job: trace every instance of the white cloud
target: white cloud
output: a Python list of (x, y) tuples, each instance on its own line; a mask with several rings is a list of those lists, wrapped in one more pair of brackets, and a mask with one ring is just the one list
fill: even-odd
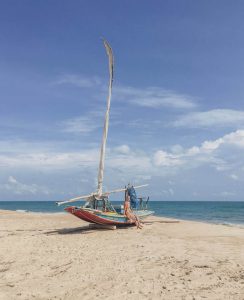
[(54, 169), (65, 168), (69, 169), (71, 168), (75, 168), (79, 165), (93, 165), (96, 160), (97, 162), (98, 151), (94, 149), (85, 150), (78, 152), (52, 152), (28, 153), (17, 153), (13, 155), (0, 155), (0, 161), (1, 165), (10, 167), (15, 168), (25, 167), (26, 168), (38, 168), (38, 167), (46, 169)]
[(201, 148), (203, 151), (207, 151), (209, 152), (213, 151), (217, 149), (222, 145), (227, 144), (238, 146), (244, 146), (243, 140), (244, 138), (244, 130), (237, 130), (237, 131), (227, 134), (220, 138), (212, 141), (207, 141), (203, 142)]
[[(164, 190), (168, 190), (165, 196), (177, 197), (178, 185), (177, 177), (185, 171), (189, 174), (195, 170), (202, 167), (211, 167), (234, 180), (237, 180), (237, 173), (239, 178), (244, 171), (240, 169), (244, 164), (240, 150), (244, 149), (244, 130), (237, 130), (221, 137), (215, 140), (204, 141), (201, 145), (188, 148), (184, 148), (179, 145), (173, 147), (168, 151), (160, 149), (155, 151), (145, 152), (140, 149), (132, 149), (128, 145), (124, 144), (114, 148), (107, 149), (105, 165), (105, 185), (109, 188), (116, 188), (125, 183), (130, 182), (143, 184), (145, 182), (154, 184), (156, 177), (157, 183), (160, 187), (163, 181), (159, 182), (159, 178), (167, 177), (163, 182), (164, 186)], [(70, 182), (71, 178), (78, 179), (74, 182), (70, 183), (69, 192), (72, 188), (77, 192), (77, 186), (82, 187), (82, 194), (87, 187), (86, 192), (90, 192), (93, 187), (93, 178), (96, 182), (99, 157), (99, 147), (91, 147), (87, 149), (82, 149), (78, 151), (58, 151), (47, 146), (38, 148), (30, 143), (20, 144), (16, 141), (10, 144), (9, 149), (14, 145), (12, 152), (0, 152), (0, 159), (2, 170), (19, 174), (24, 170), (25, 174), (27, 175), (37, 171), (48, 179), (55, 178), (61, 182)], [(38, 195), (38, 191), (44, 195), (45, 189), (32, 183), (24, 183), (11, 176), (6, 183), (0, 186), (1, 190), (12, 192), (13, 194), (28, 193), (31, 195)], [(85, 187), (80, 183), (85, 181)], [(65, 185), (62, 192), (66, 190)]]
[(157, 150), (159, 151), (156, 151), (153, 157), (153, 161), (156, 166), (177, 166), (183, 163), (179, 155), (175, 155), (162, 150)]
[(239, 148), (244, 148), (244, 130), (238, 130), (234, 132), (232, 132), (218, 139), (211, 141), (204, 141), (200, 147), (196, 147), (196, 146), (193, 147), (188, 150), (188, 154), (191, 156), (200, 153), (208, 153), (212, 152), (216, 150), (222, 145), (228, 145), (235, 146)]
[(181, 148), (177, 147), (176, 152), (174, 146), (171, 152), (167, 152), (163, 150), (159, 150), (154, 153), (153, 160), (155, 166), (160, 167), (158, 166), (173, 167), (178, 167), (184, 165), (188, 167), (196, 167), (200, 165), (205, 164), (214, 165), (218, 171), (224, 171), (229, 168), (228, 164), (224, 161), (229, 157), (225, 155), (223, 160), (220, 154), (216, 152), (222, 147), (228, 146), (234, 148), (240, 149), (244, 148), (244, 130), (237, 130), (237, 131), (227, 134), (220, 138), (215, 140), (205, 141), (199, 146), (194, 146), (190, 148), (186, 149)]
[(140, 174), (141, 174), (147, 170), (150, 170), (152, 166), (150, 155), (147, 155), (146, 153), (136, 150), (135, 151), (131, 151), (127, 154), (123, 153), (124, 154), (118, 153), (116, 152), (118, 151), (111, 151), (107, 157), (107, 169), (111, 168), (120, 170), (121, 172), (130, 173), (134, 173), (135, 175)]
[(86, 88), (91, 88), (95, 86), (101, 85), (101, 79), (95, 76), (91, 77), (87, 77), (79, 75), (71, 74), (65, 74), (55, 81), (54, 84), (61, 85), (65, 85), (63, 84), (73, 85), (77, 87)]
[(93, 120), (89, 118), (85, 117), (76, 117), (62, 122), (61, 124), (62, 128), (63, 126), (62, 131), (72, 133), (83, 133), (81, 134), (89, 133), (101, 127), (101, 124), (100, 124), (93, 119)]
[(190, 96), (182, 94), (172, 91), (161, 88), (155, 87), (137, 88), (126, 86), (120, 86), (114, 88), (114, 93), (116, 98), (122, 101), (126, 101), (130, 103), (135, 105), (153, 108), (167, 107), (177, 109), (191, 109), (196, 107), (196, 104)]
[(7, 183), (0, 185), (0, 189), (3, 190), (8, 191), (14, 194), (19, 195), (31, 194), (35, 195), (35, 194), (39, 193), (43, 194), (48, 195), (49, 193), (48, 189), (42, 186), (39, 186), (35, 184), (25, 184), (21, 182), (18, 181), (15, 177), (11, 176), (9, 176)]
[(115, 151), (121, 154), (129, 154), (130, 153), (130, 149), (129, 146), (124, 144), (124, 145), (119, 146), (115, 148)]
[(66, 143), (58, 142), (33, 142), (21, 140), (6, 140), (4, 141), (0, 141), (0, 166), (3, 168), (25, 169), (25, 171), (32, 169), (43, 169), (52, 171), (57, 169), (64, 168), (71, 169), (81, 165), (92, 165), (98, 160), (99, 149), (90, 148), (86, 149), (81, 149), (77, 151), (61, 150), (59, 149), (63, 149)]
[(85, 134), (90, 133), (97, 129), (102, 127), (103, 126), (102, 117), (104, 113), (103, 111), (92, 111), (83, 116), (81, 116), (69, 119), (62, 122), (58, 125), (61, 127), (62, 131), (70, 133), (78, 133)]
[[(96, 172), (97, 172), (100, 150), (99, 146), (95, 148), (81, 149), (78, 151), (58, 151), (50, 146), (51, 147), (40, 147), (39, 151), (32, 143), (24, 143), (16, 141), (13, 144), (12, 140), (7, 148), (16, 150), (13, 152), (0, 152), (0, 163), (1, 167), (15, 169), (25, 169), (27, 173), (30, 170), (43, 170), (53, 172), (61, 169), (72, 170), (83, 169), (81, 168), (88, 167)], [(150, 156), (148, 156), (144, 153), (139, 151), (131, 151), (128, 145), (122, 145), (114, 148), (107, 148), (106, 157), (106, 170), (117, 168), (121, 172), (127, 171), (128, 173), (132, 170), (138, 172), (138, 174), (143, 174), (144, 168), (148, 169), (150, 166)], [(12, 145), (15, 145), (13, 149)]]
[[(150, 87), (137, 88), (129, 86), (123, 85), (115, 85), (113, 89), (113, 97), (121, 101), (125, 101), (134, 105), (153, 108), (167, 107), (175, 109), (191, 109), (197, 107), (195, 100), (191, 96), (179, 93), (178, 92), (158, 87)], [(103, 80), (97, 76), (89, 77), (84, 76), (75, 74), (66, 74), (59, 77), (53, 84), (58, 85), (70, 85), (82, 88), (92, 88), (96, 87), (95, 93), (100, 93), (107, 92), (107, 83)]]
[[(244, 130), (238, 130), (215, 140), (204, 141), (200, 146), (195, 146), (185, 149), (179, 145), (171, 147), (171, 152), (160, 149), (152, 153), (147, 153), (138, 149), (131, 149), (128, 145), (124, 144), (114, 148), (107, 149), (106, 162), (107, 168), (118, 168), (122, 170), (130, 169), (136, 171), (140, 170), (154, 172), (153, 167), (182, 167), (182, 165), (193, 166), (198, 164), (209, 163), (218, 164), (219, 168), (225, 168), (225, 163), (218, 152), (221, 148), (226, 146), (237, 149), (244, 149)], [(95, 167), (97, 170), (99, 155), (99, 147), (94, 148), (82, 149), (75, 151), (58, 151), (50, 146), (39, 144), (39, 150), (36, 144), (16, 140), (10, 142), (9, 147), (5, 141), (5, 149), (0, 152), (0, 163), (2, 167), (13, 168), (37, 168), (54, 169), (65, 168), (69, 169), (84, 166)], [(139, 172), (136, 174), (143, 174), (143, 172)], [(229, 158), (225, 155), (225, 159)]]
[(193, 112), (188, 114), (181, 117), (173, 123), (173, 126), (178, 127), (188, 127), (193, 128), (206, 127), (206, 128), (214, 126), (224, 127), (233, 126), (244, 126), (244, 111), (235, 110), (227, 109), (213, 109), (215, 110), (211, 110), (203, 112)]

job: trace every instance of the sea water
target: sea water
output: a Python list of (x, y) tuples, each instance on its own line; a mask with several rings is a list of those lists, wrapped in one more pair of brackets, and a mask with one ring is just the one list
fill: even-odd
[[(150, 201), (147, 208), (154, 211), (156, 216), (160, 216), (180, 219), (201, 221), (222, 224), (239, 226), (244, 228), (244, 202), (224, 201), (223, 202), (217, 201), (154, 201)], [(58, 206), (52, 201), (0, 201), (0, 209), (11, 210), (22, 212), (31, 212), (54, 213), (64, 213), (64, 206)], [(81, 201), (76, 203), (72, 203), (71, 205), (83, 205)], [(115, 204), (122, 204), (122, 202), (112, 202)]]

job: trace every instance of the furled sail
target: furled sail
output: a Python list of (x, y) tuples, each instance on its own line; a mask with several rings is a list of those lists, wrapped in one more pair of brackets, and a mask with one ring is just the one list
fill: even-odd
[(109, 120), (110, 106), (112, 89), (113, 79), (113, 69), (114, 61), (112, 49), (106, 40), (103, 40), (104, 45), (109, 59), (109, 76), (110, 74), (109, 83), (109, 88), (107, 102), (107, 108), (105, 116), (104, 126), (103, 133), (101, 148), (100, 153), (100, 160), (98, 174), (98, 181), (97, 192), (98, 196), (102, 196), (102, 188), (104, 173), (104, 169), (105, 155), (106, 145), (108, 130)]

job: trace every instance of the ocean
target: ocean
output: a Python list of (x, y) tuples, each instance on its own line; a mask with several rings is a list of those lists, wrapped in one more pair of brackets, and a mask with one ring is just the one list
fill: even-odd
[[(155, 211), (155, 215), (158, 216), (168, 217), (180, 219), (201, 221), (220, 224), (240, 226), (244, 228), (244, 201), (240, 202), (200, 201), (151, 201), (150, 200), (148, 209)], [(26, 211), (30, 212), (53, 213), (64, 213), (64, 206), (59, 207), (52, 201), (0, 201), (0, 209), (19, 211), (25, 212)], [(77, 203), (72, 203), (72, 205), (83, 205), (82, 201)], [(117, 205), (123, 202), (112, 202)]]

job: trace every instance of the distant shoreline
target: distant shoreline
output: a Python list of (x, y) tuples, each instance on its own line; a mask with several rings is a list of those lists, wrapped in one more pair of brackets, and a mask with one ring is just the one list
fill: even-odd
[[(204, 220), (194, 219), (173, 218), (165, 216), (160, 216), (155, 213), (155, 215), (151, 218), (155, 218), (163, 220), (183, 222), (193, 222), (206, 224), (219, 225), (229, 227), (235, 227), (240, 229), (244, 229), (244, 223), (242, 224), (230, 223), (212, 222)], [(14, 213), (30, 215), (37, 216), (47, 216), (64, 215), (68, 215), (68, 213), (64, 211), (62, 212), (39, 212), (23, 210), (6, 210), (0, 209), (0, 216), (6, 213), (9, 214)], [(147, 219), (145, 219), (145, 222), (147, 222)]]

